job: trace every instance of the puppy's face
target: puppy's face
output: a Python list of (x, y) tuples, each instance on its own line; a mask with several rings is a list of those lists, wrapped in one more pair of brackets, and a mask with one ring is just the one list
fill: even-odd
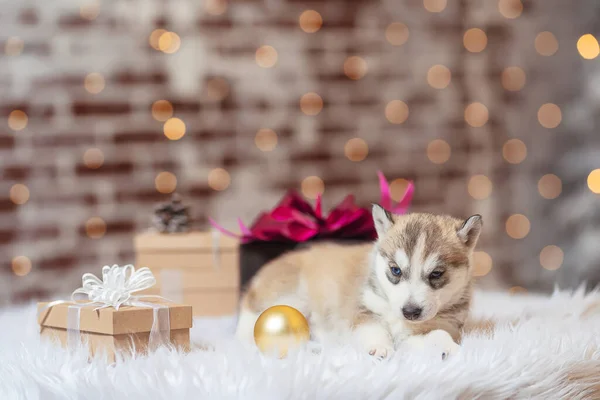
[(377, 285), (381, 295), (389, 302), (392, 312), (412, 323), (424, 322), (435, 317), (440, 310), (462, 292), (471, 279), (471, 268), (470, 261), (473, 249), (481, 231), (482, 223), (481, 216), (475, 215), (465, 220), (461, 220), (450, 217), (427, 214), (410, 214), (399, 216), (391, 214), (378, 205), (374, 205), (373, 216), (379, 238), (375, 246), (373, 278), (377, 281)]

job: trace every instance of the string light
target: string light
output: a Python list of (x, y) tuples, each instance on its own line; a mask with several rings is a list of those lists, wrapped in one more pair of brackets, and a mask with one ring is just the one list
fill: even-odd
[(451, 74), (450, 70), (446, 67), (442, 65), (434, 65), (428, 70), (427, 77), (428, 84), (432, 87), (436, 89), (441, 89), (446, 88), (450, 84), (451, 78)]
[(562, 184), (561, 180), (558, 176), (551, 174), (543, 175), (538, 182), (538, 190), (541, 196), (546, 199), (552, 199), (556, 198), (561, 194), (562, 190)]
[(207, 90), (207, 97), (212, 101), (221, 101), (229, 95), (230, 89), (229, 83), (226, 79), (219, 77), (208, 80), (206, 88)]
[(451, 153), (451, 148), (449, 144), (443, 140), (437, 139), (430, 142), (427, 147), (427, 153), (428, 159), (432, 162), (436, 164), (442, 164), (448, 161), (450, 157)]
[(159, 45), (159, 40), (162, 35), (168, 31), (164, 29), (157, 29), (153, 31), (152, 32), (149, 37), (149, 42), (150, 46), (154, 48), (156, 50), (160, 50)]
[(24, 42), (21, 38), (17, 37), (10, 37), (6, 40), (5, 44), (4, 51), (6, 55), (11, 56), (17, 56), (21, 54), (24, 48)]
[(16, 184), (11, 187), (9, 192), (9, 196), (11, 200), (14, 204), (21, 205), (26, 204), (30, 197), (30, 192), (27, 186), (23, 184)]
[(552, 271), (556, 270), (560, 268), (564, 260), (564, 253), (558, 246), (550, 245), (545, 247), (540, 253), (540, 263), (542, 267), (548, 270)]
[(404, 44), (408, 39), (409, 35), (409, 31), (408, 27), (404, 24), (399, 22), (395, 22), (390, 24), (389, 24), (387, 28), (385, 33), (386, 39), (391, 45), (396, 46), (400, 46)]
[(491, 180), (487, 176), (479, 174), (481, 175), (475, 175), (471, 177), (468, 183), (468, 192), (470, 196), (477, 200), (482, 200), (487, 198), (491, 195), (493, 186)]
[(424, 0), (423, 3), (426, 10), (433, 13), (437, 13), (441, 12), (446, 8), (447, 4), (447, 0)]
[(168, 54), (172, 54), (178, 51), (181, 45), (181, 41), (180, 36), (173, 32), (165, 32), (160, 35), (158, 42), (158, 49), (163, 52)]
[(362, 78), (367, 72), (367, 65), (366, 61), (362, 58), (357, 56), (351, 56), (346, 59), (343, 66), (345, 75), (349, 78), (353, 80), (358, 80)]
[(591, 171), (589, 175), (588, 174), (587, 183), (589, 188), (593, 193), (600, 194), (600, 169), (596, 169), (592, 171)]
[(463, 39), (463, 43), (466, 49), (470, 52), (476, 53), (482, 51), (486, 48), (487, 44), (487, 36), (484, 31), (478, 28), (471, 28), (465, 32)]
[(11, 264), (12, 270), (14, 274), (21, 277), (25, 276), (29, 274), (32, 268), (32, 264), (29, 258), (25, 256), (17, 256), (12, 259)]
[(408, 187), (409, 181), (403, 178), (399, 178), (393, 180), (390, 184), (390, 195), (394, 201), (401, 201)]
[(205, 9), (208, 14), (214, 15), (216, 16), (224, 14), (226, 12), (228, 5), (227, 0), (205, 0), (204, 5)]
[(259, 130), (256, 134), (255, 139), (255, 144), (260, 151), (267, 152), (271, 151), (276, 148), (278, 140), (276, 132), (271, 129), (264, 128)]
[(473, 276), (478, 277), (482, 277), (486, 275), (491, 271), (493, 264), (491, 256), (487, 253), (482, 251), (477, 251), (473, 253)]
[(404, 123), (407, 119), (409, 115), (409, 109), (406, 103), (400, 100), (392, 100), (386, 105), (385, 112), (386, 119), (393, 124), (400, 124)]
[(509, 236), (514, 239), (521, 239), (527, 236), (530, 230), (530, 222), (527, 217), (521, 214), (513, 214), (507, 219), (506, 224), (506, 231)]
[(304, 196), (310, 199), (316, 199), (318, 195), (323, 193), (325, 189), (323, 180), (317, 176), (309, 176), (302, 181), (301, 186), (301, 190)]
[(84, 81), (84, 86), (87, 91), (92, 94), (97, 94), (103, 91), (105, 87), (105, 81), (104, 77), (100, 74), (94, 72), (87, 75)]
[(98, 17), (100, 10), (100, 0), (87, 0), (87, 2), (81, 5), (80, 9), (80, 13), (81, 17), (90, 21), (95, 19)]
[(276, 50), (272, 46), (264, 45), (257, 49), (255, 56), (256, 63), (263, 68), (271, 68), (277, 64), (278, 58), (278, 54)]
[(589, 34), (585, 34), (578, 39), (577, 43), (577, 47), (578, 51), (582, 58), (589, 60), (596, 58), (600, 53), (600, 46), (597, 39), (593, 35)]
[(13, 110), (9, 115), (8, 120), (8, 124), (9, 128), (15, 131), (20, 131), (26, 128), (28, 122), (28, 118), (27, 114), (23, 111), (19, 110)]
[(527, 153), (527, 149), (525, 144), (521, 140), (517, 139), (509, 139), (503, 146), (502, 152), (504, 159), (508, 162), (512, 164), (518, 164), (525, 160)]
[(157, 191), (161, 193), (166, 194), (174, 192), (177, 186), (177, 180), (176, 176), (172, 173), (165, 171), (158, 173), (155, 179), (155, 187)]
[(506, 90), (511, 91), (517, 91), (521, 90), (524, 86), (526, 82), (526, 77), (525, 73), (522, 68), (516, 67), (508, 67), (503, 70), (501, 78), (502, 85)]
[(170, 140), (179, 140), (185, 135), (186, 131), (186, 125), (181, 119), (177, 118), (169, 118), (165, 123), (163, 127), (163, 131), (165, 136)]
[(86, 221), (85, 226), (86, 234), (89, 238), (94, 239), (98, 239), (102, 238), (105, 234), (107, 229), (105, 221), (101, 218), (97, 217), (92, 217)]
[(363, 139), (359, 138), (354, 138), (349, 140), (348, 140), (344, 147), (344, 152), (346, 157), (351, 161), (358, 162), (363, 161), (367, 157), (368, 153), (368, 145)]
[(321, 111), (323, 107), (323, 101), (321, 97), (317, 94), (313, 92), (311, 92), (302, 96), (300, 100), (300, 107), (303, 113), (307, 115), (312, 116), (318, 115)]
[(465, 120), (470, 126), (475, 127), (481, 127), (487, 123), (489, 117), (489, 113), (487, 107), (481, 103), (475, 102), (468, 105), (465, 109), (464, 116)]
[(157, 100), (152, 105), (151, 112), (154, 119), (161, 122), (167, 121), (168, 119), (172, 117), (173, 113), (173, 106), (169, 101), (165, 100)]
[(551, 32), (545, 31), (537, 35), (534, 42), (536, 50), (540, 55), (545, 56), (551, 56), (555, 54), (559, 49), (559, 45), (557, 39)]
[(506, 18), (510, 19), (514, 19), (518, 17), (522, 14), (523, 9), (523, 5), (521, 0), (499, 0), (498, 5), (498, 9), (501, 14)]
[(230, 174), (224, 169), (220, 168), (215, 168), (209, 172), (208, 179), (208, 185), (214, 190), (218, 191), (222, 191), (226, 189), (230, 186), (231, 180)]
[(321, 29), (323, 22), (322, 16), (315, 10), (306, 10), (300, 15), (299, 19), (299, 23), (300, 27), (304, 32), (309, 33), (314, 33)]
[(104, 157), (103, 152), (99, 149), (95, 148), (91, 148), (86, 150), (83, 156), (83, 161), (86, 167), (93, 169), (97, 169), (102, 166), (104, 161)]
[(556, 128), (561, 122), (562, 118), (562, 114), (560, 108), (556, 104), (548, 103), (541, 106), (538, 111), (538, 120), (541, 125), (546, 128), (551, 129)]

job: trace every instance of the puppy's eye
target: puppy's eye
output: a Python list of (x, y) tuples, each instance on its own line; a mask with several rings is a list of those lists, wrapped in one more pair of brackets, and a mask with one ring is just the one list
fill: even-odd
[(401, 276), (402, 272), (400, 268), (396, 266), (392, 266), (391, 268), (390, 266), (390, 270), (393, 275), (398, 277)]
[(431, 273), (429, 276), (430, 279), (439, 279), (444, 273), (444, 271), (437, 270), (432, 272)]

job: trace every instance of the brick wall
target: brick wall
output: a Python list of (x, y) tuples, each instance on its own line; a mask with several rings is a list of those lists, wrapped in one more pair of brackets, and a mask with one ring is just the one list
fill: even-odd
[[(232, 227), (238, 215), (248, 222), (262, 209), (273, 206), (287, 188), (298, 188), (310, 196), (324, 188), (325, 206), (331, 206), (352, 191), (363, 205), (378, 199), (376, 171), (381, 168), (390, 179), (414, 179), (417, 189), (413, 209), (465, 216), (481, 212), (486, 223), (480, 249), (491, 257), (492, 268), (481, 284), (549, 288), (557, 273), (540, 267), (539, 252), (547, 245), (560, 244), (547, 217), (557, 201), (543, 198), (538, 192), (538, 181), (544, 174), (557, 174), (554, 158), (565, 149), (561, 136), (568, 135), (571, 122), (581, 119), (574, 105), (592, 65), (577, 54), (576, 40), (599, 20), (578, 27), (582, 7), (595, 7), (589, 2), (494, 0), (479, 1), (411, 0), (394, 1), (204, 0), (11, 1), (3, 0), (0, 9), (0, 39), (5, 51), (0, 56), (0, 174), (0, 303), (67, 293), (77, 286), (83, 271), (99, 272), (101, 265), (133, 261), (132, 233), (148, 228), (153, 206), (174, 189), (191, 205), (196, 228), (206, 228), (207, 214)], [(506, 232), (506, 220), (513, 214), (524, 214), (528, 220), (511, 219), (512, 236), (530, 232), (522, 239), (512, 239)], [(583, 188), (588, 171), (579, 171), (572, 179)], [(540, 106), (555, 103), (563, 115), (557, 128), (547, 128), (558, 122), (556, 109)], [(581, 129), (585, 142), (593, 131), (593, 125)], [(477, 261), (485, 267), (490, 260), (480, 253)], [(574, 261), (566, 258), (561, 273)], [(399, 191), (404, 181), (397, 180), (394, 187)]]

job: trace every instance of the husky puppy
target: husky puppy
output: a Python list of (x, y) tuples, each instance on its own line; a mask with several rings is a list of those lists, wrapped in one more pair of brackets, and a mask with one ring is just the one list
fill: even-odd
[(324, 243), (288, 253), (265, 265), (253, 279), (243, 297), (237, 331), (237, 337), (252, 340), (254, 323), (262, 311), (273, 305), (286, 304), (296, 308), (306, 316), (311, 326), (311, 333), (318, 341), (331, 333), (351, 332), (367, 353), (382, 358), (403, 345), (439, 349), (443, 357), (457, 350), (461, 330), (468, 313), (472, 290), (471, 257), (482, 227), (482, 218), (478, 214), (462, 220), (448, 216), (419, 213), (393, 215), (378, 205), (373, 205), (372, 213), (378, 237), (375, 243), (348, 245)]

